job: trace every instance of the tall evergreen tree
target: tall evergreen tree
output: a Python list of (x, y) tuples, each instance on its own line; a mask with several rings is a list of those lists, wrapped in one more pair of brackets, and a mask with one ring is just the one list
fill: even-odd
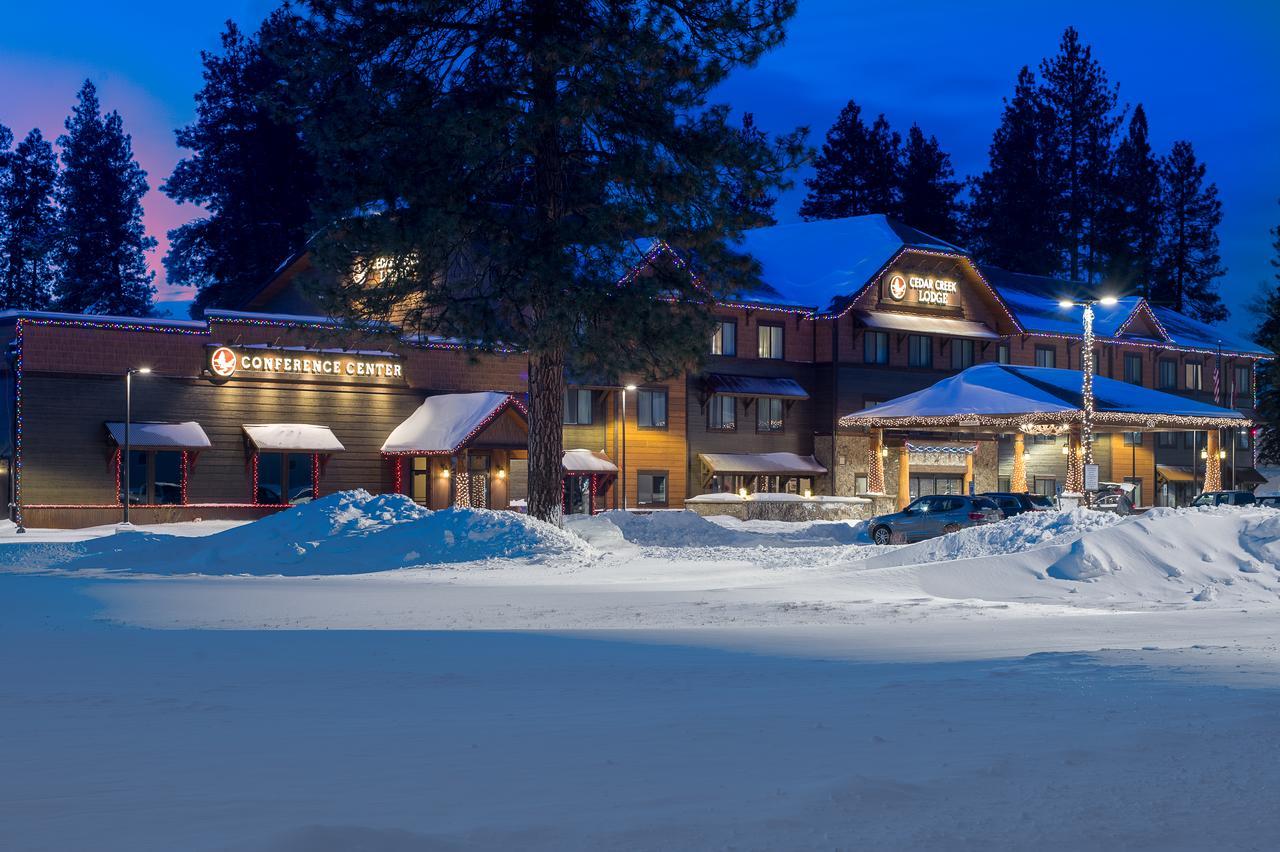
[(7, 178), (0, 180), (0, 244), (0, 305), (6, 308), (37, 310), (49, 308), (55, 272), (54, 258), (59, 232), (54, 196), (58, 171), (53, 148), (37, 129), (32, 129), (8, 158)]
[[(1280, 464), (1280, 359), (1274, 359), (1259, 366), (1257, 376), (1258, 392), (1256, 413), (1263, 426), (1258, 435), (1257, 453), (1261, 462), (1268, 464)], [(1270, 230), (1273, 257), (1270, 262), (1275, 272), (1271, 286), (1263, 288), (1261, 302), (1257, 310), (1260, 322), (1254, 336), (1255, 341), (1272, 352), (1280, 352), (1280, 224)]]
[(1115, 112), (1119, 87), (1111, 85), (1104, 69), (1092, 56), (1090, 47), (1081, 43), (1079, 33), (1070, 26), (1063, 33), (1058, 54), (1041, 63), (1041, 97), (1046, 108), (1055, 118), (1049, 139), (1057, 197), (1055, 207), (1064, 241), (1061, 269), (1072, 280), (1094, 281), (1103, 271), (1105, 259), (1101, 250), (1099, 228), (1108, 196), (1108, 176), (1113, 140), (1123, 118)]
[[(14, 136), (11, 130), (3, 124), (0, 124), (0, 194), (5, 192), (10, 180), (10, 160), (12, 156), (11, 148)], [(7, 237), (9, 222), (2, 207), (0, 207), (0, 241), (4, 241)], [(6, 274), (5, 257), (0, 253), (0, 279)], [(1, 308), (4, 303), (0, 303)]]
[(861, 107), (850, 99), (829, 131), (820, 152), (814, 160), (815, 174), (804, 182), (809, 191), (798, 212), (806, 220), (830, 219), (872, 213), (894, 213), (899, 207), (900, 160), (901, 136), (891, 130), (883, 113), (868, 127), (861, 118)]
[[(314, 205), (320, 222), (341, 222), (315, 240), (317, 266), (330, 273), (329, 306), (345, 316), (397, 318), (406, 330), (460, 336), (486, 346), (512, 345), (529, 353), (529, 514), (552, 522), (560, 517), (564, 372), (567, 367), (606, 376), (668, 376), (697, 362), (704, 352), (714, 296), (758, 285), (758, 264), (733, 248), (750, 219), (734, 202), (751, 169), (756, 190), (778, 188), (804, 147), (800, 135), (788, 136), (768, 151), (757, 141), (749, 152), (726, 107), (707, 105), (707, 97), (733, 68), (751, 63), (782, 40), (794, 0), (728, 4), (715, 0), (619, 0), (605, 5), (554, 0), (367, 2), (363, 0), (312, 0), (298, 51), (282, 59), (292, 73), (293, 106), (304, 111), (304, 137), (313, 148), (324, 183)], [(694, 260), (698, 276), (659, 259), (620, 286), (619, 277), (637, 264), (637, 238), (658, 235)], [(360, 275), (377, 258), (379, 275)]]
[(1165, 203), (1158, 259), (1158, 272), (1152, 295), (1154, 301), (1210, 323), (1222, 321), (1229, 315), (1216, 290), (1214, 279), (1226, 274), (1221, 262), (1217, 229), (1222, 219), (1222, 207), (1215, 184), (1205, 182), (1206, 166), (1197, 159), (1190, 141), (1177, 141), (1161, 163), (1161, 195)]
[(67, 132), (58, 138), (63, 164), (57, 193), (62, 212), (57, 299), (60, 309), (77, 312), (142, 316), (152, 313), (153, 273), (146, 268), (146, 255), (157, 243), (144, 232), (141, 200), (148, 188), (145, 173), (134, 159), (130, 139), (117, 112), (102, 115), (95, 86), (86, 80), (65, 126)]
[(955, 242), (959, 237), (959, 205), (957, 199), (962, 184), (954, 179), (954, 170), (948, 154), (941, 149), (935, 136), (926, 137), (918, 125), (913, 124), (909, 131), (902, 153), (900, 172), (900, 198), (897, 213), (898, 217), (907, 224), (939, 238)]
[(284, 259), (305, 242), (316, 178), (312, 159), (303, 146), (296, 123), (273, 111), (265, 96), (285, 78), (285, 72), (263, 49), (263, 41), (279, 41), (294, 37), (299, 21), (293, 14), (282, 9), (270, 15), (254, 38), (247, 37), (230, 21), (222, 37), (222, 53), (203, 52), (204, 84), (196, 96), (196, 121), (176, 132), (178, 144), (193, 153), (179, 162), (160, 190), (178, 202), (202, 205), (208, 213), (169, 232), (170, 247), (164, 259), (169, 282), (198, 288), (191, 312), (198, 317), (206, 307), (239, 307)]
[(990, 144), (988, 169), (971, 182), (971, 201), (967, 213), (968, 244), (980, 260), (990, 264), (1037, 275), (1058, 273), (1063, 239), (1057, 216), (1059, 194), (1056, 189), (1055, 159), (1049, 143), (1054, 133), (1055, 117), (1047, 106), (1033, 72), (1025, 66), (1019, 72), (1013, 96), (1006, 99), (1001, 121)]
[(1160, 164), (1149, 143), (1147, 118), (1141, 103), (1134, 109), (1124, 138), (1116, 148), (1110, 182), (1111, 190), (1100, 234), (1099, 244), (1106, 261), (1105, 281), (1121, 292), (1137, 292), (1150, 297), (1160, 239), (1161, 207)]
[[(777, 199), (771, 181), (766, 180), (763, 184), (757, 184), (754, 174), (749, 169), (739, 181), (734, 202), (747, 220), (753, 223), (748, 227), (763, 227), (778, 224), (773, 212)], [(754, 115), (747, 111), (743, 116), (738, 140), (742, 143), (742, 155), (749, 156), (759, 151), (771, 156), (771, 148), (768, 135), (755, 124)]]

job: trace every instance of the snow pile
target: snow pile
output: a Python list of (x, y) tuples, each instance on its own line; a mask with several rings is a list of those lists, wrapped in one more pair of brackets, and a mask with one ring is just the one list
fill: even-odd
[(998, 556), (1071, 541), (1091, 532), (1107, 528), (1123, 521), (1121, 517), (1113, 513), (1079, 509), (1061, 512), (1026, 512), (1000, 522), (962, 529), (957, 532), (895, 549), (867, 560), (868, 567), (882, 567), (930, 563), (987, 556)]
[(154, 574), (249, 574), (298, 576), (366, 573), (418, 566), (515, 558), (535, 562), (551, 557), (586, 553), (587, 545), (573, 535), (555, 527), (515, 513), (472, 509), (453, 509), (431, 512), (399, 494), (371, 495), (363, 489), (337, 493), (197, 541), (148, 532), (129, 532), (83, 542), (75, 546), (76, 557), (58, 567), (69, 569), (94, 569)]
[[(742, 522), (726, 516), (717, 516), (712, 520), (690, 511), (668, 511), (642, 515), (623, 511), (609, 511), (593, 517), (572, 520), (570, 528), (592, 542), (604, 542), (615, 536), (631, 543), (645, 546), (675, 548), (688, 547), (779, 547), (850, 545), (863, 537), (864, 522)], [(601, 527), (612, 527), (616, 533)]]

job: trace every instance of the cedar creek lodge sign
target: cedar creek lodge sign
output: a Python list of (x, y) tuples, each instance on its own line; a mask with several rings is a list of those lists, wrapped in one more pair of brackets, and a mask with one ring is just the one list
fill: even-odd
[(891, 272), (886, 277), (886, 291), (893, 302), (942, 307), (951, 307), (959, 289), (959, 283), (953, 279), (899, 272)]
[(209, 349), (207, 369), (215, 381), (224, 381), (241, 374), (261, 378), (310, 376), (351, 379), (373, 383), (403, 379), (403, 365), (393, 356), (386, 353), (347, 353), (335, 351), (289, 350), (254, 348), (239, 349), (228, 346), (216, 346)]

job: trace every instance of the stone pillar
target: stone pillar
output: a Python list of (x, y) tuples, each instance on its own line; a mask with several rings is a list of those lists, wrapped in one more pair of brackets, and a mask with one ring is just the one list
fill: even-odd
[(883, 430), (875, 429), (871, 431), (868, 443), (868, 483), (867, 487), (868, 493), (885, 494), (884, 460), (882, 455), (883, 441)]
[(897, 507), (900, 511), (910, 502), (909, 450), (905, 440), (899, 451), (899, 459)]
[(966, 495), (970, 493), (971, 488), (974, 478), (974, 453), (967, 453), (965, 457), (965, 471), (962, 482), (962, 493)]
[(1218, 429), (1209, 429), (1206, 434), (1206, 452), (1204, 482), (1203, 491), (1208, 492), (1221, 490), (1222, 486), (1221, 475), (1221, 460), (1219, 456), (1220, 448), (1220, 434)]
[(1072, 493), (1084, 493), (1084, 481), (1083, 460), (1081, 442), (1081, 430), (1079, 426), (1072, 426), (1068, 438), (1067, 477), (1065, 491)]
[(1013, 465), (1010, 480), (1010, 490), (1015, 493), (1026, 493), (1028, 490), (1026, 478), (1025, 447), (1025, 436), (1020, 430), (1014, 433)]

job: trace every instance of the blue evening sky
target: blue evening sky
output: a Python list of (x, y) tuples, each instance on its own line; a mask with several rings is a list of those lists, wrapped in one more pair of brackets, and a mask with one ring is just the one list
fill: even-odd
[[(1145, 104), (1155, 145), (1165, 151), (1174, 139), (1190, 139), (1221, 191), (1226, 216), (1220, 234), (1228, 275), (1219, 282), (1234, 328), (1246, 332), (1254, 323), (1246, 309), (1259, 284), (1271, 276), (1268, 229), (1280, 221), (1280, 54), (1273, 43), (1280, 30), (1280, 4), (1240, 0), (1047, 3), (921, 0), (914, 2), (802, 0), (786, 44), (752, 69), (740, 71), (723, 88), (722, 99), (754, 113), (764, 128), (777, 131), (807, 123), (817, 144), (845, 101), (853, 97), (872, 115), (883, 111), (900, 132), (916, 122), (941, 140), (962, 176), (982, 169), (989, 141), (1018, 68), (1053, 53), (1064, 26), (1076, 25), (1120, 88), (1122, 102)], [(66, 0), (57, 4), (8, 4), (0, 34), (0, 120), (20, 136), (33, 125), (56, 137), (82, 78), (97, 82), (105, 105), (120, 111), (154, 187), (167, 175), (180, 155), (171, 131), (192, 118), (192, 95), (200, 84), (199, 50), (216, 47), (224, 19), (231, 18), (251, 29), (275, 3), (270, 0), (233, 0), (189, 2)], [(159, 271), (165, 230), (199, 212), (176, 206), (154, 190), (145, 201), (148, 227), (163, 243), (153, 264)], [(793, 221), (804, 188), (799, 185), (779, 203), (779, 220)], [(162, 298), (181, 299), (190, 294), (162, 286)]]

